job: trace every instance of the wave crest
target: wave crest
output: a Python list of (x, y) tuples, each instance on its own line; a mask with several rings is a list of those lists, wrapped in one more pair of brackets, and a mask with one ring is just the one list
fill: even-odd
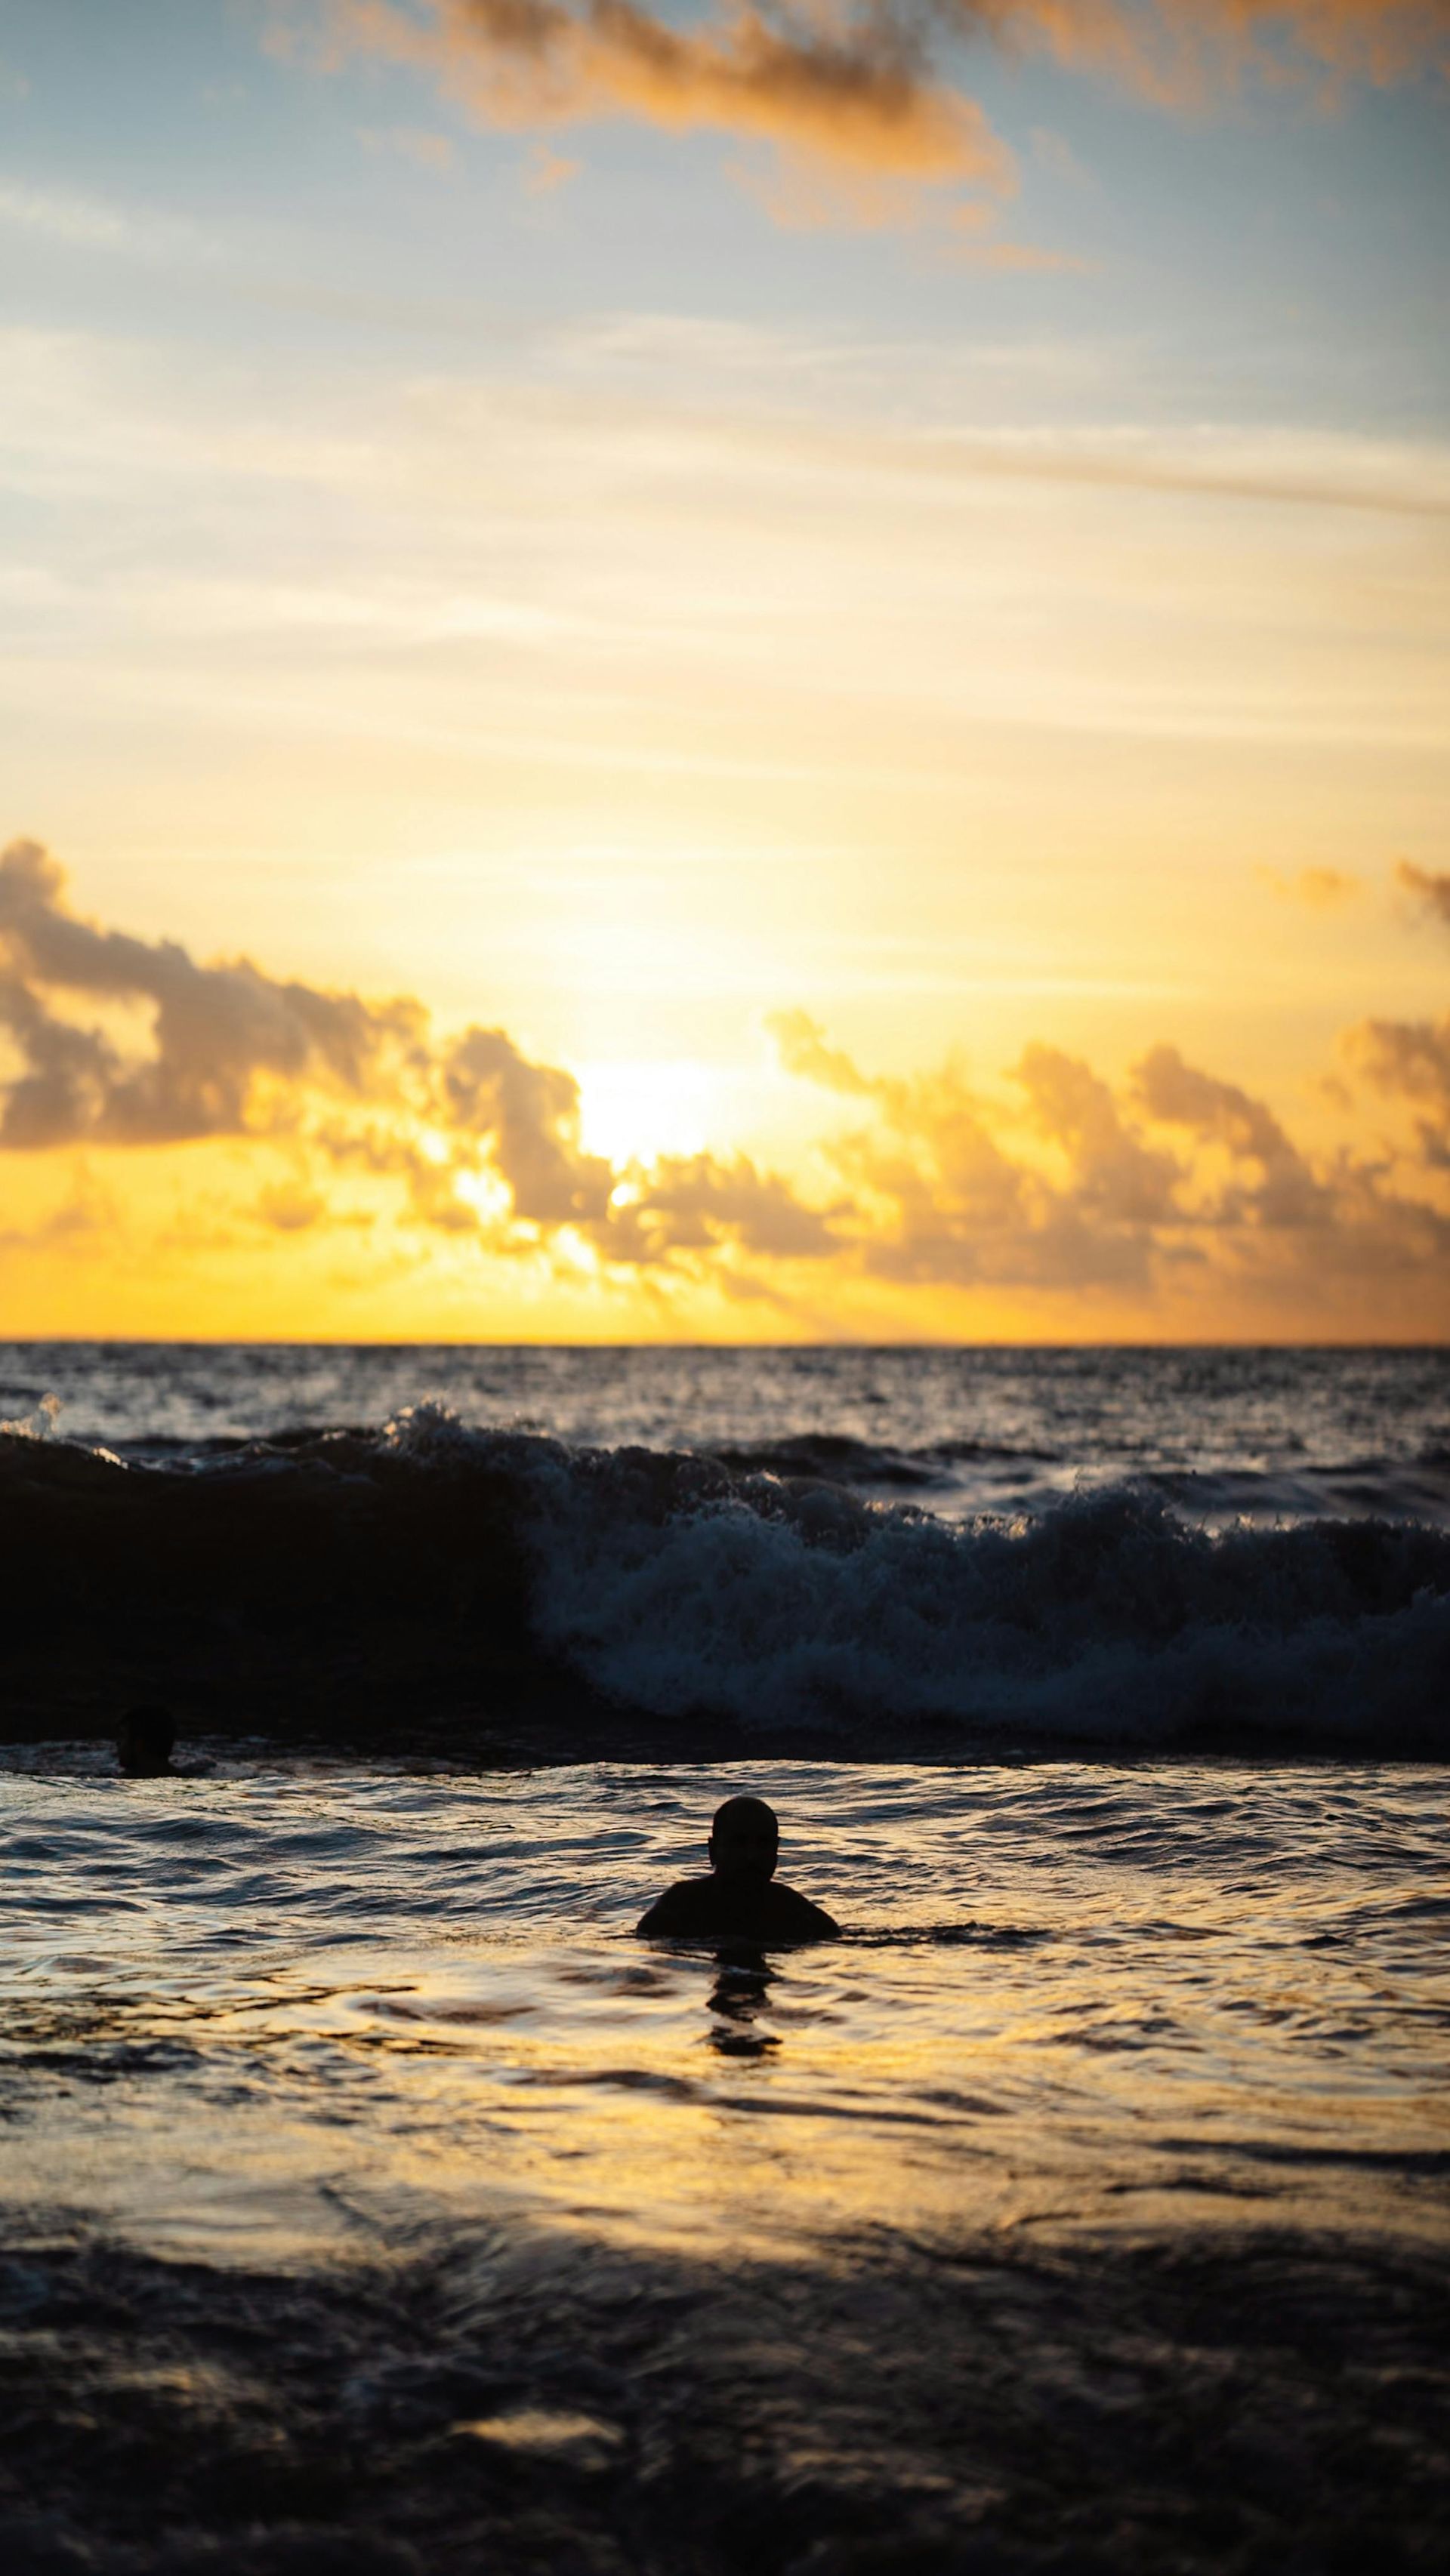
[(789, 1477), (690, 1452), (578, 1449), (522, 1431), (473, 1430), (432, 1406), (400, 1414), (380, 1433), (340, 1430), (139, 1461), (14, 1432), (0, 1437), (0, 1538), (9, 1575), (9, 1632), (34, 1699), (45, 1646), (72, 1697), (180, 1672), (192, 1700), (264, 1699), (259, 1724), (294, 1723), (300, 1707), (378, 1708), (398, 1730), (505, 1704), (514, 1724), (570, 1686), (580, 1755), (609, 1753), (624, 1716), (645, 1714), (694, 1758), (711, 1745), (803, 1736), (856, 1756), (1061, 1741), (1165, 1747), (1214, 1740), (1356, 1752), (1450, 1752), (1450, 1532), (1416, 1523), (1349, 1517), (1211, 1532), (1178, 1517), (1160, 1491), (1126, 1485), (1057, 1502), (1031, 1518), (945, 1522), (910, 1503), (878, 1504), (817, 1474)]

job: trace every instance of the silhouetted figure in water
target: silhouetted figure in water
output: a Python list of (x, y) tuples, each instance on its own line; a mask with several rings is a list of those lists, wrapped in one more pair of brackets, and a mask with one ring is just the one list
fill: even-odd
[(734, 1935), (768, 1947), (834, 1937), (840, 1928), (824, 1910), (790, 1888), (774, 1882), (779, 1843), (778, 1821), (768, 1804), (750, 1795), (728, 1799), (716, 1813), (708, 1845), (712, 1876), (677, 1882), (650, 1908), (637, 1927), (639, 1934), (711, 1938)]
[(154, 1777), (169, 1773), (176, 1736), (175, 1724), (169, 1712), (160, 1706), (142, 1705), (129, 1710), (122, 1719), (117, 1736), (117, 1757), (122, 1772), (131, 1777)]

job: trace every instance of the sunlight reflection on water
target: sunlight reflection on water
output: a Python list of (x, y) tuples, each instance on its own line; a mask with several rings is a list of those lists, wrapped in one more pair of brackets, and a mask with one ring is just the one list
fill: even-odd
[(831, 1905), (849, 1928), (843, 1942), (760, 1961), (638, 1944), (632, 1922), (660, 1883), (698, 1867), (712, 1806), (741, 1782), (732, 1771), (602, 1766), (478, 1779), (220, 1755), (195, 1778), (126, 1784), (104, 1776), (97, 1755), (9, 1754), (0, 1775), (0, 2153), (11, 2194), (58, 2208), (96, 2207), (149, 2245), (251, 2261), (406, 2237), (447, 2213), (517, 2210), (608, 2235), (712, 2245), (810, 2247), (873, 2225), (1065, 2228), (1256, 2216), (1439, 2227), (1450, 2163), (1443, 2069), (1450, 2021), (1443, 1773), (1426, 1767), (994, 1766), (966, 1771), (776, 1764), (750, 1774), (785, 1820), (782, 1873)]

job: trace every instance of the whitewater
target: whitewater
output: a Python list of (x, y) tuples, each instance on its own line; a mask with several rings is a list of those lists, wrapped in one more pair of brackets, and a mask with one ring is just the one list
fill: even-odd
[(1439, 1755), (1450, 1749), (1450, 1360), (1444, 1352), (474, 1351), (35, 1345), (0, 1351), (0, 1525), (13, 1575), (17, 1649), (8, 1734), (64, 1736), (100, 1721), (106, 1691), (177, 1701), (185, 1725), (374, 1741), (547, 1758), (732, 1755), (740, 1748), (873, 1759), (1073, 1747)]
[[(435, 1351), (48, 1344), (0, 1351), (0, 1537), (7, 1665), (0, 1756), (0, 2558), (20, 2576), (737, 2576), (1349, 2576), (1431, 2576), (1450, 2552), (1450, 2190), (1445, 1759), (1450, 1737), (1450, 1358), (1439, 1352)], [(788, 1953), (641, 1941), (636, 1919), (666, 1882), (701, 1868), (713, 1807), (746, 1788), (777, 1807), (784, 1874), (840, 1919), (841, 1940)], [(138, 1699), (170, 1707), (182, 1736), (170, 1777), (118, 1777), (114, 1724)]]

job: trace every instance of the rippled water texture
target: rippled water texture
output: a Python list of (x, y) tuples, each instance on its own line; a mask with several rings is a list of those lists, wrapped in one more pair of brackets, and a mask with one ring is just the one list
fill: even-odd
[(832, 1905), (847, 1939), (755, 1966), (639, 1944), (630, 1927), (656, 1888), (694, 1866), (724, 1774), (593, 1768), (490, 1780), (327, 1771), (231, 1758), (206, 1776), (150, 1784), (9, 1770), (0, 1866), (6, 2167), (22, 2197), (95, 2202), (148, 2245), (250, 2259), (420, 2224), (431, 2214), (526, 2204), (554, 2224), (693, 2244), (813, 2244), (889, 2209), (895, 2222), (1044, 2230), (1193, 2217), (1290, 2216), (1439, 2230), (1450, 2176), (1450, 1965), (1444, 1774), (1430, 1770), (993, 1768), (964, 1774), (786, 1765), (752, 1777), (787, 1820), (783, 1872)]
[(150, 1452), (339, 1425), (379, 1425), (409, 1406), (445, 1404), (470, 1425), (520, 1425), (584, 1446), (707, 1449), (742, 1467), (832, 1476), (879, 1495), (916, 1495), (938, 1512), (1038, 1509), (1082, 1485), (1145, 1478), (1178, 1507), (1207, 1518), (1385, 1511), (1450, 1521), (1450, 1352), (1439, 1350), (1230, 1349), (680, 1348), (602, 1349), (73, 1343), (0, 1345), (0, 1416), (57, 1428), (64, 1437)]
[(0, 1552), (10, 1572), (8, 1685), (0, 1738), (59, 1740), (108, 1726), (128, 1699), (167, 1702), (188, 1733), (228, 1731), (466, 1757), (736, 1759), (742, 1749), (896, 1760), (1088, 1745), (1442, 1757), (1450, 1748), (1450, 1355), (1433, 1352), (336, 1352), (50, 1345), (11, 1349), (0, 1400), (19, 1408), (0, 1429)]
[[(28, 2576), (1099, 2576), (1435, 2576), (1450, 2559), (1450, 1954), (1444, 1750), (1450, 1697), (1450, 1355), (1430, 1352), (319, 1352), (31, 1346), (0, 1354), (0, 1532), (10, 1585), (0, 1828), (0, 2565)], [(713, 1806), (742, 1785), (768, 1794), (785, 1819), (784, 1872), (842, 1919), (841, 1942), (770, 1958), (641, 1944), (631, 1927), (663, 1883), (698, 1866)], [(133, 1699), (165, 1700), (181, 1721), (183, 1777), (122, 1781), (105, 1738)]]
[(1445, 1774), (1428, 1768), (1048, 1765), (949, 1771), (778, 1764), (750, 1772), (786, 1819), (785, 1871), (839, 1912), (844, 1940), (768, 1960), (641, 1944), (630, 1926), (660, 1883), (697, 1863), (706, 1820), (734, 1773), (600, 1765), (493, 1778), (328, 1766), (215, 1744), (191, 1778), (124, 1784), (87, 1748), (9, 1753), (0, 1776), (0, 2558), (32, 2576), (969, 2576), (1437, 2575), (1450, 2537)]

